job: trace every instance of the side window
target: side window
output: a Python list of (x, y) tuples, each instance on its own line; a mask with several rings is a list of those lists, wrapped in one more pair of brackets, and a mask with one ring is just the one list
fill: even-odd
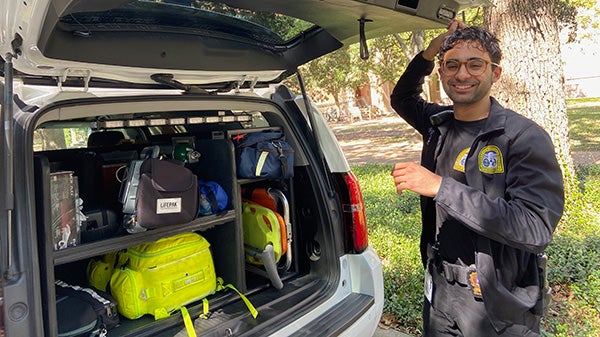
[(62, 149), (79, 148), (85, 148), (87, 145), (87, 139), (92, 130), (86, 127), (52, 127), (50, 128), (40, 128), (35, 130), (33, 142), (34, 151), (58, 150)]

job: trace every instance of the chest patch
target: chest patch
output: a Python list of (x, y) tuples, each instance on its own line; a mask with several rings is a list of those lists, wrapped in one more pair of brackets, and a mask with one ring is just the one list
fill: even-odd
[(490, 145), (483, 147), (478, 156), (478, 164), (480, 172), (491, 174), (504, 173), (503, 158), (502, 154), (500, 150), (497, 146), (493, 145)]
[(459, 153), (454, 163), (453, 168), (455, 170), (464, 173), (465, 171), (465, 164), (467, 156), (470, 150), (470, 148), (466, 148)]

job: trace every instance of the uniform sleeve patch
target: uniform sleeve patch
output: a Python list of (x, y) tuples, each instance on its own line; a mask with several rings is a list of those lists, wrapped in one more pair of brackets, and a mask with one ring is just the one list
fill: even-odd
[(483, 148), (479, 153), (478, 158), (478, 162), (479, 170), (484, 173), (493, 174), (504, 173), (503, 158), (502, 154), (500, 150), (497, 146), (493, 145), (488, 145)]

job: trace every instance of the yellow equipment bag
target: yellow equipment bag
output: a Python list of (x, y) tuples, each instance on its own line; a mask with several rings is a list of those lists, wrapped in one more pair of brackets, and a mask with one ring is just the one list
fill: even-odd
[(208, 241), (198, 233), (188, 232), (161, 239), (129, 248), (117, 260), (126, 262), (114, 270), (110, 279), (110, 292), (116, 300), (118, 312), (126, 318), (135, 319), (147, 314), (151, 314), (157, 319), (167, 317), (174, 311), (185, 305), (202, 299), (209, 295), (214, 294), (217, 289), (217, 280)]
[(123, 265), (126, 261), (122, 260), (123, 257), (120, 250), (106, 254), (98, 258), (91, 259), (88, 263), (86, 270), (86, 275), (90, 286), (102, 291), (108, 292), (108, 286), (112, 275), (116, 267)]
[(242, 215), (243, 221), (243, 231), (246, 261), (253, 264), (260, 265), (264, 265), (261, 254), (267, 245), (273, 245), (273, 250), (275, 263), (277, 263), (284, 252), (283, 249), (288, 245), (281, 243), (285, 241), (285, 232), (280, 225), (282, 221), (279, 214), (266, 207), (250, 201), (242, 201), (243, 209)]

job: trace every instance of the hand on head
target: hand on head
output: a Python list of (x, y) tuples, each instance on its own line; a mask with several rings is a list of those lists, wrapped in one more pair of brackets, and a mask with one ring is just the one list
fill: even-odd
[(452, 20), (447, 26), (447, 35), (451, 34), (455, 31), (459, 29), (463, 29), (467, 27), (468, 26), (464, 23), (460, 21), (456, 20)]
[(457, 30), (462, 29), (467, 27), (466, 23), (456, 20), (452, 20), (447, 26), (447, 30), (433, 39), (428, 46), (423, 52), (423, 56), (426, 60), (430, 61), (434, 61), (436, 56), (440, 49), (442, 43), (446, 38)]

